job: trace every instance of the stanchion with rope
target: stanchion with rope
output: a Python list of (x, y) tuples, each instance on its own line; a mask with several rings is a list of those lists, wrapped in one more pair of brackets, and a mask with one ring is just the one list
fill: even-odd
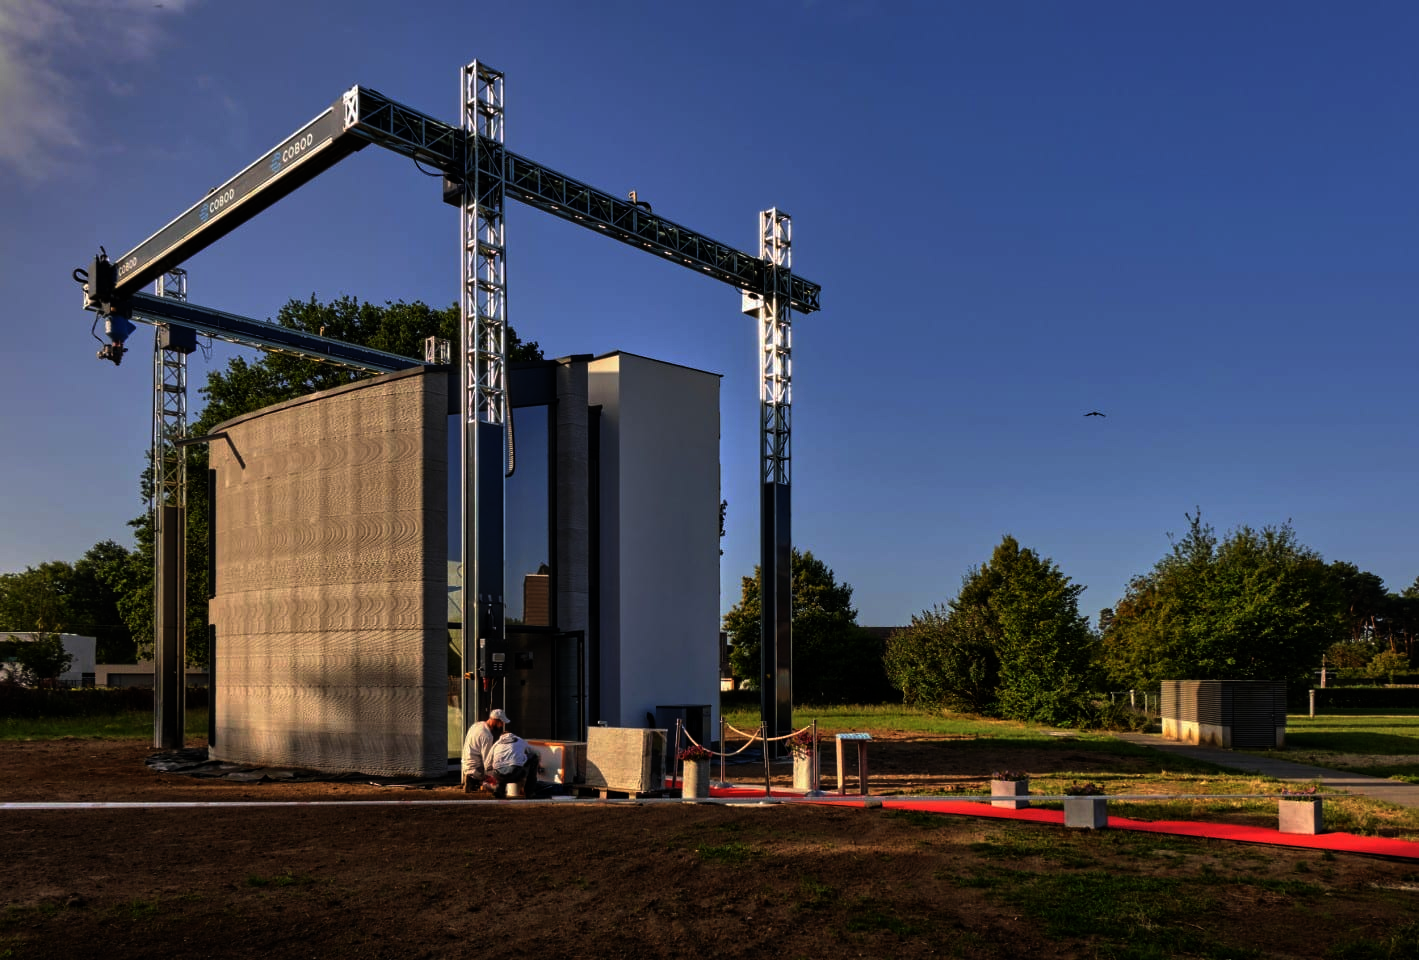
[(681, 747), (682, 719), (677, 716), (676, 723), (672, 769), (672, 789), (682, 788), (681, 777), (682, 762), (680, 758)]
[[(679, 717), (676, 722), (676, 766), (672, 774), (672, 787), (678, 785), (680, 765), (679, 756), (682, 739), (689, 744), (720, 758), (721, 786), (727, 785), (726, 772), (727, 758), (744, 752), (756, 742), (762, 742), (765, 777), (765, 796), (771, 796), (771, 760), (768, 743), (782, 741), (806, 732), (810, 733), (814, 753), (810, 777), (810, 795), (818, 792), (819, 776), (817, 750), (818, 739), (816, 719), (810, 725), (782, 736), (773, 738), (767, 737), (767, 725), (763, 722), (753, 734), (729, 725), (722, 715), (720, 721), (721, 730), (720, 745), (722, 749), (717, 751), (704, 747), (684, 728)], [(727, 745), (727, 730), (749, 739), (738, 749), (731, 752), (724, 749)]]
[(727, 782), (726, 776), (727, 752), (726, 727), (726, 722), (721, 712), (720, 721), (719, 755), (720, 761), (720, 784), (722, 788)]
[(767, 723), (761, 723), (759, 734), (763, 742), (763, 747), (762, 751), (765, 779), (765, 796), (771, 796), (771, 761), (769, 745), (770, 740), (767, 736)]
[(811, 737), (811, 748), (812, 752), (810, 768), (809, 785), (809, 796), (821, 796), (820, 783), (820, 756), (817, 723), (816, 717), (811, 723), (812, 730)]

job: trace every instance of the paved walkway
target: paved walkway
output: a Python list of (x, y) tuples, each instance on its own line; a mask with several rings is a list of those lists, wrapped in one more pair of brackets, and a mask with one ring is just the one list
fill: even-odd
[(1177, 755), (1208, 762), (1224, 767), (1255, 773), (1281, 780), (1311, 782), (1319, 781), (1325, 788), (1368, 796), (1406, 807), (1419, 807), (1419, 785), (1360, 774), (1344, 772), (1231, 750), (1197, 746), (1164, 739), (1157, 734), (1115, 733), (1118, 739)]

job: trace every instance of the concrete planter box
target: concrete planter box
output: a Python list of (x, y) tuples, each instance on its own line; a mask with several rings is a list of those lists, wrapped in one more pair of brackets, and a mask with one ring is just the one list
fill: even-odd
[(1009, 799), (992, 800), (992, 807), (1011, 809), (1021, 809), (1029, 807), (1029, 801), (1025, 799), (1013, 799), (1028, 797), (1029, 780), (994, 780), (990, 781), (991, 797), (1013, 798)]
[(1279, 829), (1281, 833), (1312, 835), (1324, 833), (1323, 814), (1323, 805), (1321, 799), (1308, 799), (1282, 799), (1278, 801)]
[(1065, 796), (1064, 801), (1065, 826), (1070, 828), (1085, 829), (1103, 829), (1108, 827), (1107, 798), (1100, 796)]
[(811, 755), (798, 756), (794, 754), (793, 761), (793, 790), (808, 792), (813, 789), (812, 776), (813, 759)]
[(710, 788), (709, 762), (705, 760), (688, 760), (683, 763), (682, 784), (682, 797), (687, 799), (702, 798), (710, 798)]

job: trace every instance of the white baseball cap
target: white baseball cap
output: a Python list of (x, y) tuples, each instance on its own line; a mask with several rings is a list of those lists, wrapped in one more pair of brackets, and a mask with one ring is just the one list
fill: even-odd
[(510, 724), (510, 719), (503, 709), (498, 708), (491, 711), (489, 715), (489, 720), (498, 720), (505, 724)]

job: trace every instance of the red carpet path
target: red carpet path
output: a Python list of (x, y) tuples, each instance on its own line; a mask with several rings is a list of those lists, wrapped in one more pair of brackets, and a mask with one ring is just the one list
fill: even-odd
[[(1330, 832), (1318, 835), (1285, 834), (1269, 828), (1201, 822), (1141, 821), (1110, 815), (1107, 826), (1113, 829), (1186, 836), (1419, 860), (1419, 842)], [(1062, 825), (1064, 821), (1063, 811), (1028, 808), (1020, 810), (996, 808), (987, 803), (939, 799), (919, 799), (907, 797), (848, 797), (802, 798), (804, 803), (861, 807), (868, 803), (887, 809), (910, 810), (940, 814), (980, 817)], [(763, 796), (763, 788), (737, 787), (712, 788), (712, 797), (748, 798)], [(799, 794), (775, 791), (772, 796), (776, 799), (793, 798)]]

